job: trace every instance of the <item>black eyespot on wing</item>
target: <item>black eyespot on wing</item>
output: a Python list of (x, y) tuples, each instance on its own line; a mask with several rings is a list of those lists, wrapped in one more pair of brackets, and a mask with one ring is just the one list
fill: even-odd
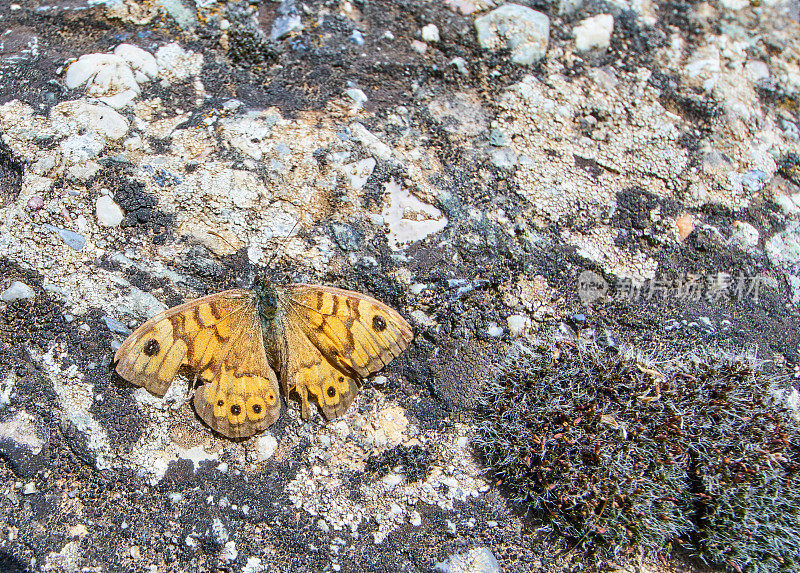
[(224, 401), (223, 399), (219, 399), (217, 403), (218, 406), (221, 407), (224, 405)]
[(387, 326), (385, 319), (381, 316), (375, 315), (372, 320), (372, 324), (374, 331), (381, 332), (385, 330)]
[(234, 416), (238, 416), (241, 412), (241, 406), (237, 404), (233, 404), (235, 405), (232, 405), (230, 410), (231, 412)]
[(262, 408), (260, 404), (254, 404), (252, 407), (254, 413), (256, 414), (260, 414), (262, 410)]
[(154, 339), (150, 339), (144, 346), (143, 351), (146, 356), (153, 356), (157, 354), (160, 350), (160, 345), (158, 341)]
[(327, 395), (332, 398), (336, 396), (336, 390), (333, 386), (329, 386), (327, 389)]

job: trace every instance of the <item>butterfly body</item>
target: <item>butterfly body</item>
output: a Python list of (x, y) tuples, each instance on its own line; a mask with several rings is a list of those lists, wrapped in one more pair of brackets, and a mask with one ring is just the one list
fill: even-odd
[(393, 309), (371, 297), (338, 288), (305, 284), (275, 285), (265, 278), (257, 281), (253, 290), (235, 289), (206, 296), (162, 312), (147, 321), (129, 336), (115, 354), (116, 370), (123, 378), (162, 397), (179, 370), (185, 366), (194, 371), (202, 382), (195, 391), (194, 406), (201, 418), (210, 426), (226, 436), (245, 437), (261, 431), (276, 421), (281, 411), (280, 391), (286, 396), (295, 394), (300, 398), (302, 417), (307, 419), (311, 417), (310, 400), (316, 403), (327, 420), (341, 416), (355, 397), (362, 378), (381, 369), (404, 350), (413, 337), (409, 324)]

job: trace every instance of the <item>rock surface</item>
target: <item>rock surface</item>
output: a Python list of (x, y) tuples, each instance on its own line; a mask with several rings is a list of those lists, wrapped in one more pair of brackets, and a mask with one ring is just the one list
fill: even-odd
[[(595, 339), (612, 348), (621, 340), (647, 352), (704, 345), (756, 346), (787, 373), (798, 363), (800, 284), (800, 48), (797, 1), (595, 5), (574, 0), (531, 7), (489, 0), (394, 2), (120, 0), (0, 3), (0, 340), (0, 566), (12, 571), (334, 571), (561, 571), (585, 566), (506, 500), (499, 477), (486, 475), (472, 448), (482, 390), (514, 341)], [(194, 377), (180, 374), (162, 399), (126, 384), (113, 374), (113, 354), (131, 330), (156, 313), (201, 295), (248, 286), (267, 264), (274, 281), (323, 283), (373, 295), (399, 310), (415, 327), (415, 343), (363, 388), (341, 419), (302, 421), (294, 396), (284, 401), (281, 419), (262, 436), (240, 441), (226, 439), (205, 428), (187, 398)], [(680, 555), (622, 557), (612, 566), (667, 571), (693, 570)]]
[(475, 19), (475, 26), (480, 46), (485, 49), (496, 50), (500, 48), (510, 49), (513, 63), (523, 65), (529, 65), (539, 61), (544, 57), (548, 46), (550, 26), (549, 18), (545, 14), (517, 4), (506, 4), (486, 14)]

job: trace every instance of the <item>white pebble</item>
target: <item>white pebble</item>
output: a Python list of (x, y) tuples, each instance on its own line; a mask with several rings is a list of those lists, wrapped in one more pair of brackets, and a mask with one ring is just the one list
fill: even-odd
[(487, 332), (491, 337), (497, 338), (501, 337), (503, 333), (503, 328), (499, 326), (495, 323), (493, 323), (488, 326)]
[(7, 289), (0, 295), (0, 299), (6, 302), (11, 302), (19, 300), (24, 300), (33, 299), (35, 296), (35, 291), (26, 284), (20, 281), (13, 281)]
[(120, 206), (109, 196), (103, 195), (97, 198), (95, 206), (96, 208), (96, 216), (99, 224), (104, 227), (118, 227), (124, 218), (124, 214)]
[(530, 65), (540, 60), (545, 56), (549, 41), (550, 22), (548, 17), (542, 13), (514, 3), (507, 3), (484, 15), (475, 18), (474, 23), (477, 34), (478, 42), (482, 48), (495, 51), (501, 48), (511, 49), (511, 60), (518, 65)]
[(429, 43), (432, 42), (440, 42), (440, 36), (439, 31), (437, 26), (433, 24), (428, 24), (421, 29), (421, 36), (424, 41)]
[(411, 42), (411, 46), (413, 50), (420, 54), (424, 54), (427, 50), (427, 44), (418, 40), (412, 40)]
[(759, 231), (752, 225), (746, 222), (740, 221), (734, 221), (733, 226), (733, 232), (731, 237), (731, 241), (743, 248), (753, 248), (757, 247), (759, 240)]
[(265, 461), (271, 458), (277, 449), (277, 439), (269, 433), (266, 433), (256, 439), (256, 456), (259, 461)]
[(470, 75), (467, 67), (467, 63), (465, 59), (461, 57), (457, 57), (449, 62), (449, 65), (455, 66), (456, 68), (462, 75), (466, 76)]
[(354, 102), (354, 107), (359, 108), (365, 103), (368, 99), (366, 95), (361, 89), (355, 88), (348, 88), (344, 93)]
[(573, 29), (573, 34), (575, 38), (576, 48), (580, 51), (586, 51), (594, 49), (604, 50), (608, 48), (614, 25), (614, 17), (608, 14), (602, 14), (582, 20), (580, 24)]
[(513, 336), (518, 336), (531, 326), (531, 321), (529, 317), (524, 315), (512, 315), (507, 318), (508, 329)]
[(238, 556), (238, 552), (234, 541), (229, 541), (225, 543), (219, 557), (221, 561), (227, 562), (231, 562), (235, 561)]

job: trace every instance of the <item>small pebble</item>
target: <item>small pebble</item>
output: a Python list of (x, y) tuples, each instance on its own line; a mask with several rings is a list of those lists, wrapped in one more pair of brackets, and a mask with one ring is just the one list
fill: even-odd
[[(109, 329), (111, 331), (118, 334), (126, 335), (130, 334), (131, 330), (125, 324), (121, 322), (108, 317), (104, 316), (104, 321)], [(66, 314), (65, 319), (66, 321)]]
[(360, 46), (364, 45), (365, 41), (362, 33), (358, 30), (354, 30), (350, 37), (350, 40), (357, 45)]
[(265, 461), (271, 458), (277, 448), (277, 440), (272, 434), (266, 433), (258, 437), (255, 442), (256, 448), (256, 456), (259, 461)]
[(608, 14), (602, 14), (582, 20), (580, 24), (573, 29), (573, 35), (575, 39), (576, 47), (579, 51), (587, 51), (595, 49), (604, 50), (609, 47), (614, 25), (614, 17)]
[(120, 225), (124, 217), (122, 209), (114, 201), (110, 196), (103, 195), (98, 197), (95, 203), (96, 215), (99, 224), (104, 227), (116, 227)]
[(504, 131), (497, 129), (493, 129), (489, 135), (489, 141), (491, 145), (498, 147), (502, 147), (510, 145), (510, 140), (508, 136)]
[(355, 107), (360, 108), (364, 103), (368, 101), (366, 94), (360, 89), (356, 88), (349, 88), (344, 92), (353, 102)]
[(45, 223), (44, 227), (51, 231), (57, 233), (64, 243), (74, 250), (79, 251), (82, 249), (87, 239), (82, 235), (76, 232), (52, 226)]
[(731, 236), (731, 241), (740, 247), (748, 249), (757, 247), (759, 242), (760, 234), (757, 228), (747, 222), (739, 221), (733, 221), (733, 232)]
[(0, 299), (6, 302), (11, 302), (19, 300), (27, 300), (35, 298), (35, 291), (28, 285), (20, 281), (13, 281), (7, 289), (0, 295)]
[(488, 326), (487, 332), (491, 337), (498, 338), (503, 335), (504, 329), (496, 324), (493, 323)]
[(482, 48), (494, 51), (503, 48), (511, 50), (511, 58), (514, 63), (520, 65), (530, 65), (540, 60), (545, 56), (549, 40), (550, 22), (548, 17), (544, 14), (527, 7), (512, 3), (508, 3), (488, 13), (476, 18), (474, 22), (479, 43)]
[(455, 66), (456, 68), (462, 75), (466, 76), (470, 75), (467, 67), (467, 63), (465, 59), (461, 57), (457, 57), (449, 62), (449, 65)]
[(439, 31), (437, 26), (433, 24), (428, 24), (421, 29), (421, 36), (424, 41), (429, 43), (434, 42), (440, 42), (440, 36)]
[(234, 541), (227, 541), (219, 555), (221, 561), (229, 563), (235, 561), (238, 556), (238, 552)]
[(273, 41), (281, 40), (291, 35), (300, 33), (304, 28), (301, 18), (298, 14), (293, 13), (277, 17), (273, 22), (270, 36)]
[(767, 174), (764, 171), (756, 169), (757, 170), (749, 170), (742, 175), (742, 185), (744, 189), (752, 193), (755, 193), (761, 190), (769, 178)]
[(418, 40), (412, 40), (411, 42), (411, 46), (413, 50), (414, 50), (420, 54), (424, 54), (427, 50), (427, 44)]
[(527, 329), (531, 327), (531, 321), (529, 317), (522, 315), (512, 315), (507, 318), (507, 322), (510, 333), (514, 336), (518, 336), (524, 332)]
[(678, 236), (681, 243), (694, 231), (696, 221), (693, 215), (689, 213), (685, 213), (676, 218), (676, 224), (678, 232)]

